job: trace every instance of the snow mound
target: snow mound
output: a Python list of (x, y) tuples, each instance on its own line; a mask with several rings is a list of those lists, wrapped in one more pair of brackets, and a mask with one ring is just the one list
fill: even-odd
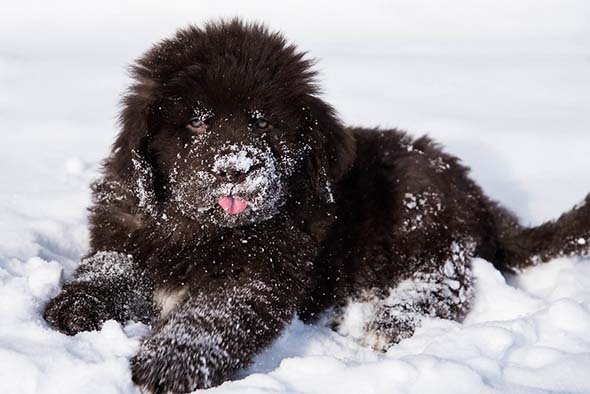
[[(274, 345), (258, 357), (254, 365), (242, 373), (241, 378), (208, 391), (212, 393), (268, 393), (281, 392), (304, 393), (500, 393), (584, 393), (590, 391), (590, 382), (586, 377), (590, 364), (590, 262), (582, 259), (559, 259), (510, 279), (511, 285), (487, 261), (477, 259), (473, 267), (477, 280), (475, 306), (464, 323), (428, 318), (412, 338), (406, 339), (383, 355), (361, 347), (352, 339), (338, 334), (320, 324), (306, 325), (296, 319)], [(63, 268), (58, 262), (35, 257), (24, 261), (9, 259), (0, 262), (0, 330), (0, 393), (136, 393), (137, 389), (132, 385), (128, 361), (137, 349), (139, 339), (149, 331), (147, 326), (131, 322), (124, 327), (113, 321), (108, 321), (99, 332), (84, 332), (70, 338), (53, 330), (41, 318), (43, 306), (59, 289)]]
[(146, 327), (140, 324), (132, 323), (124, 328), (114, 321), (106, 322), (100, 332), (85, 332), (70, 338), (48, 327), (41, 315), (44, 304), (58, 291), (62, 274), (61, 265), (54, 261), (47, 261), (36, 257), (23, 261), (13, 259), (0, 262), (0, 364), (0, 393), (133, 393), (135, 389), (131, 381), (128, 360), (137, 348), (139, 335), (146, 332)]
[(383, 355), (356, 346), (351, 340), (318, 326), (306, 326), (296, 320), (276, 344), (259, 358), (250, 372), (258, 372), (238, 381), (230, 382), (210, 391), (216, 393), (236, 392), (255, 393), (282, 392), (307, 393), (550, 393), (584, 393), (590, 391), (590, 381), (585, 377), (590, 368), (590, 261), (579, 259), (560, 259), (532, 269), (515, 279), (511, 287), (489, 262), (479, 259), (474, 262), (474, 270), (477, 280), (475, 305), (465, 322), (461, 323), (429, 318), (412, 338), (406, 339)]

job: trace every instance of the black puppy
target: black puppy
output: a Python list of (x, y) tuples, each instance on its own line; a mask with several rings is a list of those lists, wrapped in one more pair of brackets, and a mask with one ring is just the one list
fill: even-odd
[(424, 315), (460, 320), (467, 314), (473, 294), (470, 260), (478, 255), (505, 272), (559, 256), (590, 253), (590, 198), (556, 221), (534, 228), (521, 228), (512, 215), (489, 200), (467, 175), (468, 170), (425, 137), (415, 140), (398, 131), (344, 128), (331, 107), (320, 99), (310, 62), (278, 33), (269, 32), (265, 27), (234, 21), (181, 30), (173, 37), (156, 45), (133, 66), (134, 83), (124, 99), (121, 120), (122, 129), (104, 166), (104, 175), (94, 186), (94, 203), (91, 209), (91, 251), (61, 293), (46, 306), (45, 319), (66, 334), (97, 329), (106, 319), (146, 321), (154, 327), (132, 362), (133, 380), (145, 390), (158, 393), (186, 392), (219, 384), (246, 365), (279, 334), (295, 313), (309, 322), (325, 311), (331, 311), (334, 325), (345, 324), (345, 307), (352, 302), (364, 302), (369, 305), (362, 342), (381, 350), (412, 334)]

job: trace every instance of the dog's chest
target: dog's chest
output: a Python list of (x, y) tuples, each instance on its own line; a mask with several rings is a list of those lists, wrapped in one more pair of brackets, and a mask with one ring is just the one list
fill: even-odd
[(153, 300), (155, 305), (159, 308), (160, 314), (160, 319), (166, 316), (173, 310), (186, 298), (187, 292), (187, 287), (181, 287), (172, 290), (166, 289), (157, 290), (154, 295)]

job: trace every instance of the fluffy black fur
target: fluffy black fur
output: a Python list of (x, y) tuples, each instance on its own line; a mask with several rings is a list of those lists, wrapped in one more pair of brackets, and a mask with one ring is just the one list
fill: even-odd
[[(328, 310), (335, 329), (346, 322), (346, 305), (357, 302), (370, 303), (373, 313), (367, 317), (363, 342), (381, 350), (412, 334), (424, 315), (460, 320), (467, 314), (472, 295), (471, 258), (478, 255), (494, 263), (502, 271), (514, 270), (559, 256), (590, 253), (590, 198), (557, 220), (534, 228), (522, 228), (512, 215), (487, 198), (467, 174), (468, 170), (426, 137), (414, 139), (399, 131), (343, 127), (332, 108), (319, 98), (310, 61), (279, 35), (262, 26), (234, 20), (185, 29), (154, 46), (133, 67), (134, 84), (125, 96), (121, 118), (122, 129), (104, 166), (104, 175), (94, 186), (94, 203), (91, 209), (91, 251), (59, 295), (45, 309), (45, 319), (66, 334), (96, 329), (107, 319), (134, 319), (152, 323), (153, 330), (131, 362), (134, 381), (146, 391), (158, 393), (181, 392), (217, 385), (230, 378), (270, 343), (295, 314), (310, 322)], [(223, 208), (217, 204), (223, 200), (248, 203), (246, 209)]]

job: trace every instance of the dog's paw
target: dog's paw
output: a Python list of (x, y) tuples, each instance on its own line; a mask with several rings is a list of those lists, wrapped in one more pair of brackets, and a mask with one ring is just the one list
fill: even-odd
[(199, 364), (199, 360), (194, 360), (190, 353), (190, 349), (179, 346), (172, 346), (164, 344), (157, 348), (143, 346), (139, 353), (131, 359), (132, 380), (140, 389), (142, 393), (156, 394), (173, 393), (178, 394), (191, 392), (197, 389), (211, 387), (206, 382), (198, 367), (193, 369), (189, 366), (194, 363)]
[(81, 285), (70, 285), (70, 287), (51, 300), (46, 307), (43, 315), (44, 319), (62, 333), (69, 335), (74, 335), (79, 332), (84, 331), (90, 331), (99, 329), (102, 323), (106, 320), (106, 311), (104, 306), (100, 299), (100, 294), (90, 287)]
[(199, 343), (199, 338), (192, 338), (190, 334), (185, 337), (175, 335), (171, 336), (156, 333), (143, 342), (137, 355), (131, 359), (132, 380), (140, 389), (142, 393), (156, 394), (171, 393), (187, 393), (199, 389), (209, 388), (223, 383), (225, 366), (217, 356), (211, 352), (212, 348)]

